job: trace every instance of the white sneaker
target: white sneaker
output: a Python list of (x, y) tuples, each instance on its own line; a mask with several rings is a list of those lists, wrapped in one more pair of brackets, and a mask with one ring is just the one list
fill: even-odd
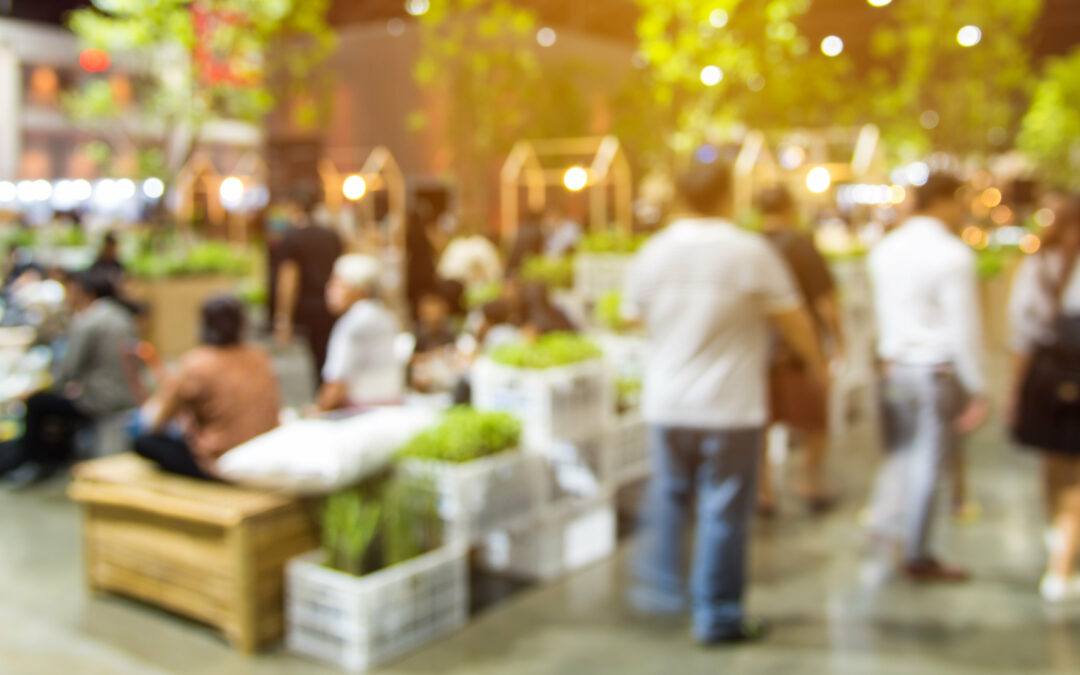
[(1067, 578), (1056, 575), (1046, 574), (1042, 579), (1040, 586), (1040, 593), (1045, 601), (1052, 603), (1062, 603), (1080, 600), (1080, 574)]
[(1058, 552), (1064, 545), (1064, 538), (1061, 532), (1052, 527), (1047, 527), (1044, 533), (1044, 543), (1048, 554), (1052, 557), (1056, 556)]

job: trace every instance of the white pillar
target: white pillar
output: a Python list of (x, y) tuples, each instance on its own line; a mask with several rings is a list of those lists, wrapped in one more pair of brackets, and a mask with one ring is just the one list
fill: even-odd
[(17, 178), (21, 148), (22, 124), (21, 112), (22, 106), (22, 92), (19, 61), (15, 53), (8, 45), (0, 44), (0, 180), (13, 180)]

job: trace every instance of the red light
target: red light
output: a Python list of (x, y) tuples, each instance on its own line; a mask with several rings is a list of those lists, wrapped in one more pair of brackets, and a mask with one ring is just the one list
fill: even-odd
[(79, 63), (82, 68), (88, 72), (95, 73), (103, 72), (109, 68), (111, 61), (109, 54), (101, 49), (93, 48), (86, 48), (80, 54), (79, 59)]

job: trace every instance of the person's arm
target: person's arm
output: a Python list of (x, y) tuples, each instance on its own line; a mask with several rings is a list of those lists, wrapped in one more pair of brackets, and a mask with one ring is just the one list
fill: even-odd
[(815, 301), (815, 308), (817, 313), (821, 318), (832, 339), (835, 350), (834, 357), (842, 358), (846, 351), (845, 339), (840, 314), (839, 304), (835, 292), (829, 292), (818, 297)]
[(988, 414), (988, 405), (986, 400), (980, 301), (978, 295), (974, 255), (966, 255), (942, 281), (941, 294), (942, 310), (954, 342), (953, 357), (957, 375), (969, 398), (968, 404), (955, 421), (955, 427), (964, 434), (973, 431), (984, 423)]
[(293, 336), (293, 320), (298, 300), (301, 273), (299, 265), (295, 260), (286, 260), (281, 265), (278, 273), (277, 284), (277, 295), (278, 301), (275, 310), (275, 335), (280, 343), (284, 345), (291, 343)]
[(344, 382), (324, 382), (318, 394), (316, 405), (318, 412), (330, 412), (344, 408), (347, 402), (347, 388)]
[(805, 307), (800, 306), (793, 309), (773, 311), (768, 314), (769, 320), (785, 342), (799, 357), (812, 375), (823, 382), (827, 381), (827, 368), (821, 343), (811, 315)]
[(93, 326), (78, 320), (75, 328), (70, 332), (66, 348), (57, 373), (57, 384), (63, 391), (65, 395), (76, 396), (78, 392), (71, 391), (72, 387), (78, 386), (81, 380), (93, 350), (93, 345), (97, 337)]

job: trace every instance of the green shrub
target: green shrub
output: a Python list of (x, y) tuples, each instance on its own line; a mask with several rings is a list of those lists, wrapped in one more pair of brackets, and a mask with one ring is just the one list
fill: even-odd
[(409, 441), (398, 453), (399, 457), (463, 463), (516, 448), (519, 444), (521, 435), (521, 424), (514, 416), (503, 412), (480, 412), (468, 407), (456, 407), (447, 412), (440, 424), (422, 432)]
[(622, 316), (622, 294), (618, 291), (608, 291), (597, 300), (594, 310), (594, 318), (598, 325), (610, 331), (618, 333), (628, 330), (628, 325)]
[(573, 287), (574, 277), (573, 258), (552, 259), (542, 255), (528, 258), (521, 267), (521, 279), (526, 282), (541, 282), (553, 289), (569, 289)]
[(438, 514), (434, 490), (421, 479), (388, 475), (369, 480), (358, 487), (332, 495), (325, 502), (322, 517), (322, 541), (326, 566), (354, 575), (362, 576), (406, 561), (435, 549), (441, 544), (441, 521)]
[(502, 294), (502, 282), (492, 282), (486, 284), (472, 285), (467, 288), (466, 293), (466, 307), (471, 310), (481, 307), (491, 302), (500, 298)]
[(502, 345), (492, 350), (490, 357), (494, 362), (511, 367), (531, 369), (544, 369), (568, 365), (602, 357), (602, 352), (592, 341), (573, 333), (551, 333), (543, 336), (532, 342), (515, 342)]
[(222, 242), (204, 242), (187, 249), (162, 253), (144, 250), (134, 255), (126, 261), (128, 269), (133, 276), (147, 278), (158, 278), (193, 275), (219, 275), (239, 277), (247, 275), (250, 271), (252, 263), (249, 253)]
[(638, 251), (648, 239), (648, 235), (628, 235), (614, 228), (592, 233), (583, 238), (578, 248), (581, 253), (596, 254), (632, 254)]

